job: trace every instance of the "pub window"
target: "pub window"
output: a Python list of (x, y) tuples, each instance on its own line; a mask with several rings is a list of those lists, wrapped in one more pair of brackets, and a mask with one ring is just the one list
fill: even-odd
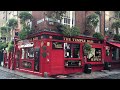
[(22, 55), (21, 59), (24, 59), (25, 51), (26, 50), (22, 49)]
[(106, 56), (109, 56), (110, 54), (110, 47), (106, 46)]
[(113, 47), (112, 50), (112, 60), (117, 60), (115, 61), (120, 60), (120, 49), (115, 47)]
[(34, 57), (34, 50), (31, 46), (31, 48), (26, 48), (25, 51), (25, 55), (26, 53), (25, 57), (26, 55), (26, 59), (33, 59)]
[(101, 61), (102, 57), (102, 50), (99, 48), (92, 48), (91, 52), (87, 55), (87, 61), (96, 61), (94, 62), (98, 61)]
[(79, 57), (80, 49), (80, 45), (78, 44), (74, 44), (64, 43), (64, 57), (67, 58), (79, 58), (80, 56)]
[(63, 43), (61, 42), (53, 42), (52, 44), (52, 48), (55, 49), (63, 49)]

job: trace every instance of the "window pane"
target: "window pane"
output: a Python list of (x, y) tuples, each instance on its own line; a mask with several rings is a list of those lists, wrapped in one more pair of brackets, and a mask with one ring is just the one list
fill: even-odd
[(88, 54), (87, 59), (89, 61), (101, 61), (102, 57), (101, 50), (100, 48), (92, 48), (91, 52)]
[(67, 24), (70, 24), (70, 20), (69, 18)]
[(20, 59), (24, 59), (25, 52), (23, 48), (22, 50), (22, 58)]
[(79, 58), (80, 56), (79, 57), (80, 51), (80, 45), (78, 44), (72, 44), (64, 43), (64, 57), (67, 58)]

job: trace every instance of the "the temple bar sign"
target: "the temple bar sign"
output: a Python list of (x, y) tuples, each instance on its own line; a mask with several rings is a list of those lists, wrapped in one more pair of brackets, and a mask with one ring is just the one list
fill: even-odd
[(68, 38), (64, 37), (65, 42), (66, 41), (70, 41), (81, 42), (86, 42), (93, 43), (93, 40), (88, 40), (82, 39), (72, 38)]

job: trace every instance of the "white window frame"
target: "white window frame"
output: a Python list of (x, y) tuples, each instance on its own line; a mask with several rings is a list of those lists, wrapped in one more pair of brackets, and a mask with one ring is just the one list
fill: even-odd
[[(66, 11), (70, 13), (70, 15), (65, 15), (62, 20), (62, 24), (65, 25), (69, 25), (67, 26), (73, 27), (75, 24), (75, 18), (74, 20), (75, 16), (74, 18), (72, 14), (73, 14), (73, 11)], [(64, 18), (65, 20), (67, 17), (67, 22), (64, 22)], [(70, 18), (70, 23), (68, 23), (68, 21)], [(71, 17), (68, 17), (69, 16)]]

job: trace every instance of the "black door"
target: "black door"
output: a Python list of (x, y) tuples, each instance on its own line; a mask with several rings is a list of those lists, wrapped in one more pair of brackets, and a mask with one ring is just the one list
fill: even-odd
[(40, 58), (40, 49), (39, 48), (35, 48), (34, 54), (35, 56), (34, 67), (34, 71), (35, 71), (39, 72), (39, 68), (40, 64), (39, 66)]
[(3, 51), (0, 51), (0, 65), (1, 67), (1, 63), (3, 60)]

